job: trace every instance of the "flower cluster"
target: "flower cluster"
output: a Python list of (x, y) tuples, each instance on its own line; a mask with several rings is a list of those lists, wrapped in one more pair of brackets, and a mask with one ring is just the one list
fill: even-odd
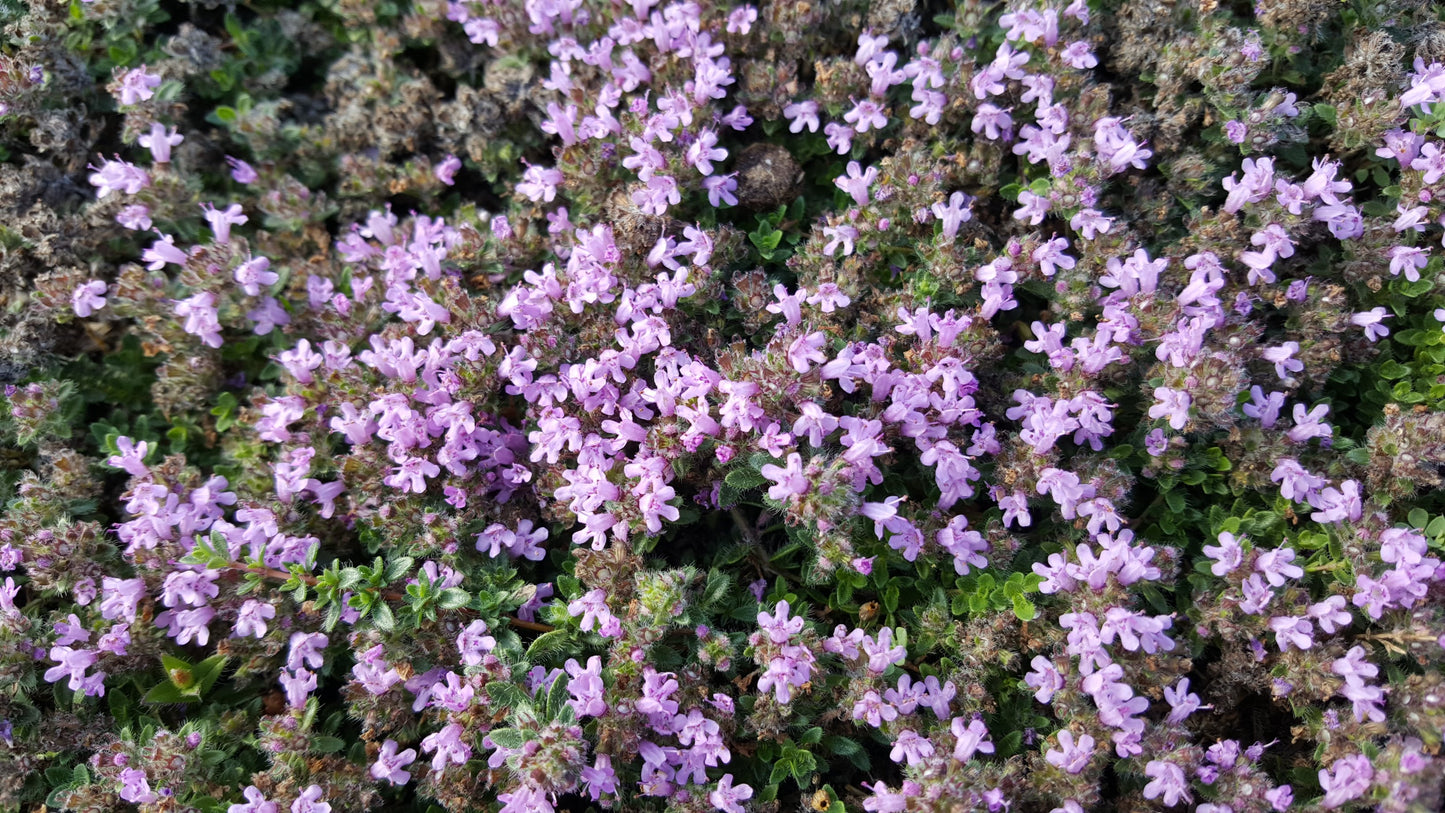
[(1429, 35), (1398, 39), (1385, 28), (1442, 23), (1396, 2), (1372, 39), (1309, 4), (1165, 11), (1131, 0), (1105, 14), (1081, 0), (962, 2), (923, 24), (907, 4), (718, 3), (711, 0), (450, 0), (379, 7), (268, 8), (176, 28), (104, 3), (24, 12), (27, 30), (70, 30), (36, 74), (0, 59), (0, 139), (55, 158), (0, 165), (18, 201), (0, 260), (18, 281), (0, 347), (7, 355), (0, 548), (0, 807), (317, 813), (378, 809), (815, 810), (1430, 809), (1441, 804), (1445, 595), (1445, 467), (1445, 282), (1432, 244), (1445, 224), (1445, 58)]

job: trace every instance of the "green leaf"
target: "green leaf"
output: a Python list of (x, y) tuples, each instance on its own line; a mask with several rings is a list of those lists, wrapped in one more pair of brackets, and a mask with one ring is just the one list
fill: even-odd
[(1402, 378), (1410, 374), (1411, 370), (1408, 366), (1401, 364), (1393, 359), (1389, 359), (1378, 366), (1377, 370), (1382, 377), (1392, 380)]
[(376, 603), (373, 607), (370, 616), (375, 627), (382, 632), (390, 632), (395, 630), (396, 624), (395, 617), (389, 605), (384, 599)]
[(1408, 512), (1407, 521), (1410, 526), (1417, 529), (1421, 529), (1425, 528), (1430, 519), (1429, 514), (1425, 509), (1417, 507)]
[(791, 770), (791, 766), (787, 761), (779, 760), (773, 763), (773, 767), (768, 780), (768, 785), (778, 785), (789, 777)]
[(443, 590), (437, 598), (437, 603), (440, 608), (449, 610), (458, 609), (464, 607), (470, 602), (471, 598), (470, 594), (466, 591), (460, 588), (453, 587)]
[(527, 739), (523, 732), (514, 728), (492, 729), (487, 735), (497, 746), (510, 750), (519, 749), (525, 745)]
[(1025, 622), (1033, 620), (1037, 615), (1037, 611), (1035, 605), (1021, 594), (1012, 599), (1013, 610), (1017, 618)]
[(184, 692), (172, 683), (164, 682), (154, 687), (145, 695), (143, 702), (154, 705), (182, 703), (187, 703), (199, 700), (198, 696), (192, 693)]
[(328, 736), (318, 736), (311, 739), (311, 751), (322, 754), (336, 753), (342, 751), (346, 744), (344, 739)]
[(565, 649), (570, 638), (570, 631), (565, 629), (556, 629), (539, 635), (528, 647), (526, 651), (526, 658), (530, 661), (542, 660)]
[(196, 678), (195, 667), (187, 661), (162, 653), (161, 660), (167, 679), (179, 690), (187, 692), (193, 691), (196, 684)]
[(71, 771), (67, 768), (63, 766), (53, 766), (46, 769), (44, 773), (47, 782), (53, 787), (64, 787), (69, 785), (71, 780)]
[(740, 491), (751, 490), (769, 482), (768, 478), (749, 468), (741, 467), (730, 471), (725, 475), (724, 482)]
[(224, 672), (224, 668), (229, 659), (227, 655), (218, 654), (207, 658), (197, 665), (194, 670), (195, 678), (195, 694), (204, 695), (219, 679)]
[(389, 583), (397, 580), (410, 573), (414, 563), (414, 558), (407, 556), (402, 556), (394, 560), (387, 565), (385, 569), (385, 583)]
[(550, 720), (555, 720), (563, 707), (565, 707), (570, 694), (567, 690), (568, 681), (565, 675), (559, 675), (553, 681), (545, 701), (545, 716)]
[(507, 710), (528, 709), (532, 707), (532, 700), (522, 688), (513, 683), (502, 681), (494, 681), (487, 684), (486, 689), (494, 707)]

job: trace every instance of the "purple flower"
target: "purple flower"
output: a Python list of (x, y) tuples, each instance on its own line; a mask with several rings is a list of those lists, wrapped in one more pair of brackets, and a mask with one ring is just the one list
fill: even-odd
[(564, 182), (564, 176), (562, 172), (554, 168), (548, 168), (529, 165), (523, 174), (522, 182), (516, 186), (516, 191), (534, 202), (550, 202), (555, 199), (558, 187)]
[(88, 318), (97, 310), (105, 307), (106, 303), (105, 295), (108, 287), (105, 282), (98, 280), (89, 280), (76, 288), (72, 295), (72, 308), (76, 316), (82, 318)]
[(1166, 720), (1172, 724), (1180, 724), (1195, 711), (1204, 708), (1198, 695), (1189, 691), (1190, 678), (1181, 678), (1175, 687), (1165, 687), (1164, 692), (1165, 699), (1172, 709)]
[(579, 627), (584, 631), (591, 631), (596, 625), (601, 629), (606, 629), (614, 618), (606, 604), (606, 591), (597, 587), (578, 599), (568, 604), (567, 609), (570, 616), (583, 616)]
[(898, 733), (889, 757), (896, 763), (906, 762), (910, 767), (921, 763), (933, 754), (935, 750), (931, 741), (910, 729), (906, 729)]
[(219, 210), (207, 202), (201, 205), (205, 218), (211, 226), (214, 236), (214, 242), (218, 244), (225, 244), (229, 242), (231, 227), (237, 225), (242, 225), (248, 222), (248, 218), (244, 213), (240, 204), (233, 203), (223, 210)]
[(1223, 208), (1224, 212), (1235, 213), (1247, 203), (1259, 202), (1267, 196), (1273, 187), (1273, 158), (1252, 159), (1246, 158), (1243, 162), (1244, 176), (1237, 180), (1234, 173), (1223, 180), (1223, 187), (1229, 194)]
[(1233, 533), (1221, 532), (1218, 536), (1219, 546), (1213, 546), (1206, 545), (1202, 549), (1203, 554), (1216, 562), (1211, 567), (1212, 574), (1221, 578), (1236, 569), (1242, 562), (1243, 557), (1242, 540), (1237, 540)]
[(1146, 766), (1144, 774), (1152, 780), (1144, 787), (1143, 794), (1146, 799), (1155, 799), (1162, 796), (1164, 805), (1172, 807), (1181, 801), (1188, 802), (1192, 800), (1189, 784), (1183, 768), (1176, 764), (1159, 760), (1151, 760)]
[(1021, 207), (1013, 212), (1013, 218), (1019, 220), (1027, 220), (1030, 225), (1037, 225), (1042, 222), (1044, 218), (1052, 207), (1052, 203), (1049, 197), (1036, 194), (1026, 189), (1019, 192), (1018, 199)]
[(709, 793), (708, 799), (715, 809), (730, 813), (744, 813), (744, 809), (739, 803), (750, 799), (753, 795), (753, 789), (747, 784), (733, 786), (733, 775), (729, 773), (724, 775), (719, 781), (716, 789)]
[(322, 800), (324, 795), (322, 788), (318, 785), (313, 784), (304, 790), (300, 796), (293, 802), (290, 809), (291, 813), (330, 813), (332, 807)]
[(1045, 758), (1048, 763), (1069, 774), (1077, 775), (1085, 769), (1096, 747), (1096, 739), (1087, 734), (1080, 735), (1076, 740), (1074, 733), (1068, 729), (1063, 729), (1058, 734), (1059, 749), (1050, 749), (1046, 751)]
[(893, 646), (893, 633), (891, 628), (885, 627), (879, 630), (876, 639), (865, 636), (861, 648), (868, 658), (867, 667), (868, 671), (877, 675), (883, 674), (889, 666), (903, 662), (906, 657), (906, 648), (902, 646)]
[(708, 194), (709, 205), (716, 207), (737, 205), (738, 201), (734, 193), (737, 188), (735, 173), (727, 175), (711, 175), (703, 180), (703, 187)]
[(438, 181), (445, 185), (450, 186), (454, 185), (456, 172), (460, 170), (462, 166), (461, 160), (454, 155), (448, 154), (434, 169), (434, 174)]
[(264, 603), (254, 600), (248, 600), (243, 603), (238, 613), (233, 632), (234, 637), (242, 637), (253, 636), (258, 639), (264, 638), (267, 631), (267, 620), (276, 617), (276, 609), (270, 603)]
[(686, 160), (704, 176), (710, 176), (713, 172), (712, 162), (727, 159), (728, 150), (716, 146), (718, 141), (717, 134), (710, 129), (703, 129), (686, 151)]
[(199, 337), (208, 347), (217, 348), (222, 346), (221, 327), (215, 305), (217, 296), (210, 292), (201, 292), (176, 303), (174, 310), (176, 315), (184, 319), (183, 329), (186, 333)]
[(150, 217), (150, 211), (148, 207), (142, 204), (130, 204), (125, 206), (117, 213), (116, 222), (127, 230), (142, 231), (150, 229), (154, 223)]
[(817, 102), (810, 100), (788, 104), (784, 109), (783, 114), (790, 122), (789, 131), (795, 134), (800, 133), (805, 126), (812, 132), (816, 133), (820, 125), (818, 114), (819, 106)]
[(618, 779), (611, 762), (611, 756), (599, 753), (593, 766), (584, 768), (581, 773), (580, 777), (587, 787), (589, 796), (592, 801), (599, 801), (603, 795), (615, 795), (618, 790), (617, 783)]
[(787, 644), (793, 636), (802, 631), (805, 621), (801, 616), (789, 618), (790, 607), (788, 601), (778, 601), (772, 614), (765, 611), (758, 613), (757, 620), (760, 629), (767, 634), (773, 644)]
[(1011, 139), (1013, 120), (1009, 113), (1012, 108), (1002, 109), (988, 102), (980, 104), (972, 120), (971, 129), (975, 134), (982, 133), (987, 140)]
[(794, 452), (789, 454), (786, 463), (786, 468), (771, 464), (765, 464), (759, 470), (760, 474), (775, 484), (769, 488), (767, 496), (772, 500), (786, 501), (793, 496), (807, 493), (810, 486), (808, 478), (804, 475), (801, 456)]
[(865, 172), (857, 161), (850, 161), (846, 167), (846, 174), (835, 179), (835, 185), (849, 195), (858, 206), (865, 206), (870, 200), (869, 189), (880, 173), (876, 167), (870, 166)]
[(317, 687), (317, 679), (315, 673), (303, 668), (298, 670), (283, 669), (279, 680), (284, 690), (289, 707), (296, 709), (301, 709), (305, 707), (307, 698)]
[(988, 739), (988, 732), (982, 720), (977, 716), (966, 723), (962, 716), (952, 719), (951, 730), (956, 739), (953, 755), (957, 762), (968, 762), (976, 753), (990, 754), (995, 752), (994, 744)]
[(1056, 692), (1064, 688), (1065, 681), (1062, 675), (1049, 659), (1041, 655), (1036, 655), (1031, 662), (1032, 671), (1025, 675), (1024, 682), (1031, 688), (1035, 689), (1035, 699), (1041, 703), (1048, 703)]
[(1151, 150), (1145, 149), (1142, 143), (1134, 141), (1132, 136), (1122, 125), (1122, 120), (1116, 117), (1104, 117), (1096, 121), (1094, 125), (1095, 151), (1099, 160), (1108, 167), (1105, 176), (1123, 171), (1128, 168), (1143, 169), (1147, 168), (1149, 159), (1153, 154)]
[[(81, 690), (87, 677), (85, 672), (98, 661), (98, 652), (92, 650), (74, 649), (68, 646), (52, 646), (49, 653), (49, 658), (58, 664), (44, 672), (44, 679), (48, 682), (53, 683), (68, 677), (68, 688), (75, 692)], [(96, 673), (103, 677), (104, 673)]]
[(386, 739), (383, 744), (376, 761), (371, 767), (370, 772), (374, 779), (386, 781), (393, 785), (402, 785), (407, 783), (411, 777), (410, 771), (401, 770), (416, 760), (417, 755), (414, 749), (409, 748), (404, 751), (397, 752), (398, 744), (394, 740)]
[(122, 784), (119, 795), (122, 800), (136, 804), (148, 804), (156, 801), (159, 797), (150, 788), (146, 772), (141, 769), (127, 768), (121, 771), (119, 778)]
[(1269, 626), (1276, 636), (1276, 642), (1281, 652), (1286, 652), (1292, 646), (1297, 649), (1308, 650), (1313, 646), (1313, 626), (1310, 621), (1304, 618), (1275, 616), (1269, 620)]
[(436, 752), (431, 764), (433, 773), (442, 773), (450, 764), (463, 765), (471, 758), (471, 747), (460, 739), (464, 729), (458, 723), (449, 723), (439, 731), (428, 736), (422, 741), (422, 750), (427, 753)]
[(1187, 392), (1164, 387), (1158, 387), (1153, 391), (1156, 402), (1148, 411), (1148, 417), (1153, 418), (1167, 418), (1170, 427), (1176, 430), (1182, 430), (1189, 420), (1189, 411), (1192, 401), (1191, 397)]
[(128, 195), (135, 195), (142, 189), (150, 185), (150, 176), (142, 169), (122, 160), (117, 156), (115, 160), (107, 160), (103, 158), (101, 167), (87, 166), (96, 171), (89, 176), (89, 184), (98, 188), (97, 199), (103, 199), (113, 192), (118, 192)]
[(1253, 385), (1251, 389), (1251, 402), (1243, 405), (1242, 410), (1246, 416), (1258, 419), (1265, 428), (1273, 427), (1284, 404), (1286, 396), (1283, 392), (1272, 391), (1266, 396), (1259, 385)]
[(148, 133), (141, 135), (138, 139), (139, 145), (150, 150), (155, 163), (169, 163), (171, 159), (171, 149), (184, 141), (184, 137), (172, 127), (168, 133), (164, 126), (158, 122), (153, 122)]
[(1303, 371), (1304, 367), (1303, 363), (1292, 356), (1301, 349), (1298, 342), (1289, 341), (1279, 346), (1266, 348), (1261, 352), (1261, 356), (1264, 361), (1274, 364), (1277, 376), (1281, 379), (1288, 379), (1290, 374)]
[(277, 803), (267, 800), (260, 790), (253, 786), (248, 786), (243, 792), (243, 798), (247, 800), (245, 804), (233, 804), (228, 807), (228, 813), (278, 813)]
[(1285, 547), (1280, 549), (1267, 550), (1260, 553), (1255, 562), (1255, 569), (1265, 576), (1271, 586), (1279, 587), (1284, 585), (1287, 579), (1296, 579), (1303, 576), (1304, 572), (1299, 566), (1292, 564), (1295, 558), (1295, 553), (1292, 548)]
[(270, 271), (270, 260), (265, 257), (256, 257), (247, 260), (236, 267), (233, 272), (234, 279), (248, 296), (256, 296), (260, 295), (262, 287), (268, 287), (274, 284), (279, 280), (279, 276), (276, 272)]
[(258, 175), (254, 168), (246, 162), (228, 155), (225, 158), (226, 163), (232, 168), (231, 176), (236, 183), (247, 184), (253, 183), (258, 179)]
[(324, 650), (328, 643), (327, 635), (320, 633), (314, 633), (294, 632), (290, 638), (288, 655), (286, 665), (288, 669), (299, 670), (304, 664), (312, 669), (319, 669), (324, 662)]
[(864, 721), (874, 728), (880, 727), (884, 721), (892, 721), (898, 717), (898, 710), (894, 705), (887, 702), (874, 690), (868, 690), (854, 705), (852, 716), (855, 721), (860, 720)]
[(154, 95), (154, 89), (160, 86), (163, 78), (156, 74), (149, 73), (146, 65), (143, 64), (135, 68), (122, 72), (118, 78), (118, 100), (122, 105), (129, 106), (151, 99)]
[(1374, 770), (1369, 758), (1362, 754), (1356, 754), (1335, 760), (1328, 770), (1319, 770), (1318, 778), (1325, 795), (1321, 803), (1327, 809), (1337, 808), (1364, 795), (1373, 782)]
[(1087, 70), (1097, 66), (1098, 60), (1089, 48), (1086, 41), (1074, 41), (1065, 46), (1060, 55), (1066, 64), (1078, 70)]
[[(938, 218), (943, 225), (943, 236), (950, 241), (955, 237), (961, 224), (972, 219), (972, 214), (971, 210), (972, 198), (961, 191), (954, 191), (950, 196), (947, 202), (935, 202), (931, 208), (932, 213)], [(1062, 247), (1067, 247), (1068, 243), (1064, 239)], [(852, 252), (850, 246), (845, 255)], [(1053, 245), (1055, 241), (1047, 245)]]
[(1390, 330), (1383, 325), (1383, 319), (1391, 318), (1384, 307), (1375, 307), (1370, 310), (1353, 314), (1350, 320), (1353, 325), (1364, 328), (1366, 338), (1372, 343), (1382, 337), (1389, 335)]

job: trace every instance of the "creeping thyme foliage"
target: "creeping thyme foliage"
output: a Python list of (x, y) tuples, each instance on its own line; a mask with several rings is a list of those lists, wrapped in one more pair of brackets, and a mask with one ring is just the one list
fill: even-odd
[(1445, 198), (1445, 25), (1435, 4), (1109, 0), (714, 2), (703, 0), (497, 0), (215, 4), (101, 0), (0, 5), (0, 375), (6, 382), (0, 425), (0, 809), (335, 813), (370, 810), (939, 811), (1438, 809), (1445, 803), (1445, 290), (1440, 249)]

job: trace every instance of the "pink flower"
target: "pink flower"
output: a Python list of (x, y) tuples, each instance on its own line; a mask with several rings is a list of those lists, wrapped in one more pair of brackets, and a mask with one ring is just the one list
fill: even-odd
[(1074, 733), (1067, 728), (1058, 733), (1059, 749), (1049, 749), (1045, 754), (1046, 762), (1072, 775), (1077, 775), (1085, 769), (1096, 747), (1096, 739), (1086, 733), (1076, 739)]
[(462, 161), (454, 155), (449, 154), (434, 168), (434, 176), (442, 183), (448, 186), (452, 186), (455, 182), (454, 178), (456, 173), (462, 168)]
[(248, 600), (243, 603), (238, 613), (233, 632), (234, 637), (242, 637), (253, 636), (258, 639), (264, 638), (267, 631), (267, 620), (276, 617), (276, 610), (272, 605), (254, 600)]
[(115, 160), (102, 159), (101, 167), (87, 166), (95, 171), (89, 177), (90, 184), (98, 188), (97, 199), (103, 199), (113, 192), (120, 192), (127, 195), (137, 194), (140, 190), (150, 185), (150, 176), (142, 169), (128, 162), (121, 160), (117, 156)]
[(87, 318), (106, 305), (105, 295), (108, 287), (105, 282), (98, 280), (90, 280), (77, 287), (72, 295), (72, 307), (75, 315), (81, 318)]
[(808, 479), (804, 474), (801, 456), (795, 452), (788, 454), (786, 468), (770, 464), (763, 465), (759, 472), (774, 483), (767, 495), (770, 499), (784, 501), (795, 495), (801, 495), (807, 492), (810, 485)]
[(260, 790), (253, 786), (248, 786), (243, 793), (246, 804), (233, 804), (228, 807), (228, 813), (278, 813), (278, 808), (276, 803), (266, 799)]
[(327, 803), (322, 801), (324, 793), (321, 787), (313, 784), (304, 790), (291, 806), (291, 813), (330, 813), (332, 807)]
[(855, 203), (860, 206), (866, 205), (870, 199), (869, 189), (880, 173), (876, 167), (870, 166), (865, 172), (857, 161), (850, 161), (846, 167), (846, 175), (835, 178), (835, 185), (851, 196)]
[(744, 813), (744, 808), (738, 803), (750, 799), (753, 795), (753, 789), (747, 784), (733, 786), (733, 775), (729, 773), (724, 775), (719, 781), (717, 788), (709, 794), (708, 799), (715, 809), (730, 813)]
[(123, 207), (117, 214), (116, 222), (126, 229), (134, 231), (142, 231), (152, 228), (153, 222), (150, 217), (150, 209), (143, 204), (131, 204)]
[(168, 163), (171, 159), (171, 149), (184, 141), (184, 137), (177, 132), (175, 128), (171, 128), (168, 133), (166, 128), (158, 122), (153, 122), (148, 133), (141, 135), (138, 139), (139, 145), (150, 150), (155, 163)]
[(240, 205), (233, 203), (223, 210), (219, 210), (207, 202), (202, 205), (205, 218), (210, 224), (217, 244), (224, 244), (229, 242), (231, 226), (246, 224), (248, 220)]
[(1145, 775), (1152, 779), (1143, 790), (1144, 797), (1151, 800), (1162, 796), (1164, 805), (1172, 807), (1181, 801), (1188, 802), (1192, 800), (1192, 795), (1189, 789), (1189, 782), (1182, 768), (1176, 764), (1159, 760), (1152, 760), (1146, 765)]
[(1366, 338), (1372, 343), (1379, 338), (1389, 335), (1390, 330), (1383, 325), (1383, 319), (1391, 318), (1384, 307), (1376, 307), (1368, 311), (1353, 314), (1351, 318), (1351, 324), (1364, 328)]
[(1192, 398), (1187, 392), (1158, 386), (1153, 392), (1157, 402), (1148, 410), (1148, 418), (1167, 418), (1170, 427), (1176, 430), (1182, 430), (1188, 422)]
[(966, 724), (963, 717), (952, 719), (951, 730), (956, 738), (956, 742), (953, 755), (957, 762), (968, 762), (976, 753), (992, 754), (995, 750), (994, 744), (988, 739), (988, 732), (982, 720), (976, 716)]
[(228, 165), (232, 168), (231, 176), (236, 183), (247, 184), (253, 183), (258, 179), (258, 175), (253, 167), (248, 163), (244, 161), (228, 155), (225, 159)]
[(811, 363), (823, 364), (828, 360), (821, 350), (826, 341), (825, 333), (819, 331), (809, 334), (800, 336), (791, 343), (787, 352), (788, 361), (796, 372), (800, 374), (806, 374), (811, 368)]
[(119, 93), (118, 100), (123, 105), (129, 106), (151, 99), (154, 95), (154, 89), (160, 86), (162, 80), (159, 75), (148, 73), (146, 65), (142, 64), (136, 68), (123, 72), (119, 78)]
[(783, 111), (784, 116), (790, 120), (789, 131), (795, 134), (800, 133), (805, 126), (812, 132), (817, 133), (820, 123), (818, 116), (819, 106), (817, 102), (810, 100), (788, 104)]
[(383, 745), (376, 761), (371, 767), (370, 772), (374, 779), (386, 781), (393, 785), (399, 785), (406, 784), (411, 777), (411, 773), (402, 769), (414, 762), (417, 755), (415, 750), (410, 748), (398, 753), (398, 743), (388, 738)]

